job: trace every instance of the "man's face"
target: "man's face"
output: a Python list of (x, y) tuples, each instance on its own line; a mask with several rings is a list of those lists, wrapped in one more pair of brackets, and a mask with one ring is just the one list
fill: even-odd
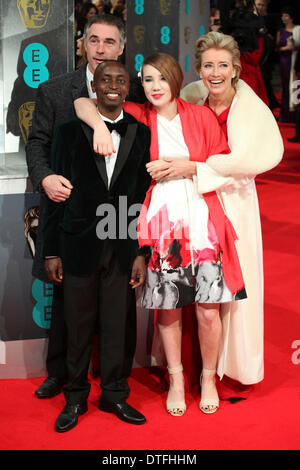
[(92, 73), (94, 72), (98, 64), (108, 59), (117, 60), (122, 53), (125, 45), (120, 46), (120, 36), (118, 28), (114, 25), (100, 24), (95, 23), (89, 29), (85, 41), (85, 47), (89, 68)]
[(96, 6), (98, 10), (98, 14), (100, 14), (104, 13), (105, 3), (104, 5), (104, 0), (98, 0), (94, 2), (93, 2)]
[(17, 0), (17, 5), (19, 12), (20, 16), (25, 27), (30, 28), (40, 28), (44, 27), (47, 21), (48, 16), (50, 8), (51, 0)]
[(267, 13), (267, 2), (264, 0), (256, 0), (255, 3), (256, 8), (258, 13), (263, 16), (265, 16)]
[(119, 107), (121, 112), (122, 105), (129, 91), (129, 78), (128, 74), (120, 62), (113, 63), (111, 62), (102, 66), (101, 70), (97, 72), (94, 83), (92, 81), (92, 90), (97, 93), (98, 108), (101, 113), (105, 114), (105, 111), (116, 111)]

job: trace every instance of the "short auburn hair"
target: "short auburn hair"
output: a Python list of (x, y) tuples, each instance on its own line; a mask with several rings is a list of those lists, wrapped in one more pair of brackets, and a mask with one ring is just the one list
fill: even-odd
[(183, 73), (179, 64), (171, 55), (164, 53), (155, 53), (144, 60), (141, 73), (143, 79), (143, 67), (146, 65), (150, 65), (157, 69), (166, 80), (170, 87), (172, 99), (175, 99), (179, 94), (182, 85), (183, 79)]

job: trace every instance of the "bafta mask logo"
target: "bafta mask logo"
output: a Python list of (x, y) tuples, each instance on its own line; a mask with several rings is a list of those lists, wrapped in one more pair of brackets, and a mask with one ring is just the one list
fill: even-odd
[(141, 25), (136, 25), (138, 26), (135, 26), (133, 31), (135, 42), (138, 44), (140, 44), (144, 42), (144, 38), (146, 29), (145, 27)]
[(24, 102), (20, 107), (18, 112), (19, 124), (24, 143), (26, 143), (28, 138), (29, 133), (32, 123), (32, 119), (35, 106), (35, 102)]
[(173, 0), (160, 0), (160, 9), (163, 16), (164, 14), (164, 16), (169, 14), (171, 9), (172, 1)]
[(190, 38), (192, 30), (190, 26), (188, 26), (184, 28), (184, 38), (185, 44), (189, 44), (190, 40)]
[(24, 217), (24, 229), (25, 235), (31, 255), (34, 257), (35, 253), (36, 242), (38, 225), (39, 223), (39, 206), (33, 206), (26, 211)]
[(46, 24), (50, 9), (51, 0), (17, 0), (17, 5), (21, 19), (25, 27), (29, 29), (39, 28), (43, 28)]

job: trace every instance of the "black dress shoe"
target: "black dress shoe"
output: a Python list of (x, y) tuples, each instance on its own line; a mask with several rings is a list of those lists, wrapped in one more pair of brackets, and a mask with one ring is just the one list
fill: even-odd
[(81, 404), (69, 404), (67, 403), (58, 417), (55, 424), (55, 430), (60, 433), (68, 431), (73, 428), (78, 424), (78, 416), (84, 414), (88, 409), (86, 401)]
[(120, 402), (107, 402), (101, 399), (100, 398), (99, 405), (99, 409), (102, 411), (113, 413), (121, 420), (131, 424), (143, 424), (146, 422), (146, 418), (138, 411), (132, 407), (124, 401)]
[(35, 395), (39, 398), (50, 398), (55, 396), (61, 392), (62, 387), (65, 381), (59, 378), (49, 376), (41, 385), (35, 392)]
[(295, 143), (300, 143), (300, 137), (296, 136), (292, 138), (290, 138), (286, 139), (290, 142)]

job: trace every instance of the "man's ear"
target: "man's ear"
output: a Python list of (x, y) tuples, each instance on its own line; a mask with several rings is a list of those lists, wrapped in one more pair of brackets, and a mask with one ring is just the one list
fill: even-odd
[(95, 93), (96, 92), (95, 88), (94, 81), (91, 81), (91, 87), (93, 92)]
[(119, 50), (118, 56), (119, 58), (122, 54), (124, 50), (125, 43), (123, 43)]

